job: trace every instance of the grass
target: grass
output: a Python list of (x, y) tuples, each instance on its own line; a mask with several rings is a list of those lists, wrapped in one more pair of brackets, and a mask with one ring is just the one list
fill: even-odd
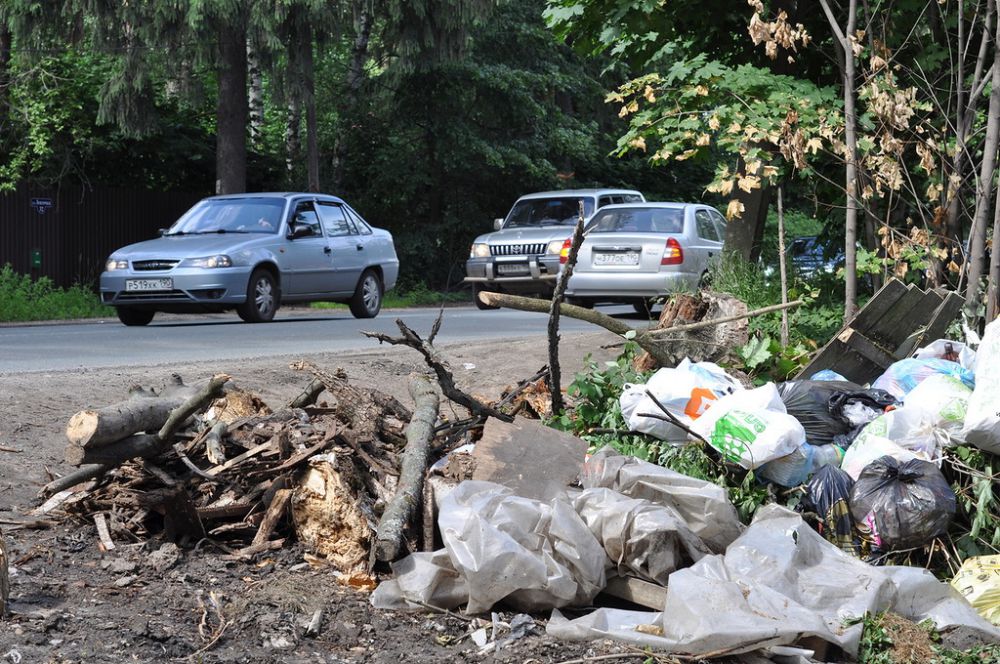
[(8, 263), (0, 269), (0, 322), (7, 322), (70, 319), (114, 316), (113, 309), (101, 304), (98, 297), (89, 288), (79, 285), (64, 289), (56, 287), (52, 281), (46, 277), (35, 279), (28, 275), (17, 274)]

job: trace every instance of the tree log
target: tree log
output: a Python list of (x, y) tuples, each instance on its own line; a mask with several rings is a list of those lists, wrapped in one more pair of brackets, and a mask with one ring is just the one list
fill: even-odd
[[(634, 334), (634, 341), (654, 358), (660, 366), (674, 366), (676, 362), (674, 355), (669, 349), (670, 344), (676, 340), (665, 336), (700, 330), (728, 322), (739, 320), (798, 306), (804, 303), (801, 299), (782, 305), (775, 305), (737, 315), (718, 318), (680, 326), (658, 329), (635, 329), (617, 319), (595, 310), (567, 304), (561, 306), (561, 314), (599, 326), (621, 336)], [(547, 313), (550, 307), (547, 301), (501, 293), (483, 291), (479, 295), (481, 300), (490, 305), (541, 313)]]
[(215, 465), (224, 463), (226, 459), (222, 440), (228, 430), (228, 425), (224, 422), (219, 421), (214, 425), (205, 437), (206, 453), (209, 462)]
[(82, 410), (71, 417), (66, 430), (66, 435), (71, 444), (86, 448), (98, 447), (119, 441), (139, 432), (158, 430), (166, 422), (170, 412), (182, 404), (199, 389), (197, 385), (185, 386), (178, 375), (174, 375), (171, 380), (159, 393), (138, 387), (131, 388), (129, 398), (122, 402), (96, 410)]
[(0, 621), (4, 620), (7, 613), (7, 605), (9, 597), (9, 583), (8, 558), (5, 540), (1, 529), (0, 531)]
[(434, 427), (438, 414), (439, 400), (438, 393), (431, 382), (424, 376), (411, 376), (409, 390), (415, 404), (412, 418), (406, 429), (407, 444), (402, 455), (400, 476), (395, 495), (385, 510), (378, 524), (375, 542), (375, 555), (378, 560), (387, 562), (395, 560), (398, 556), (406, 528), (414, 514), (418, 513), (423, 493), (423, 486), (431, 441), (434, 436)]
[(324, 384), (319, 378), (314, 378), (306, 388), (296, 397), (289, 403), (289, 408), (303, 408), (315, 404), (320, 394), (326, 389)]
[(230, 379), (227, 375), (219, 374), (200, 386), (188, 391), (187, 397), (173, 408), (167, 415), (156, 434), (141, 434), (133, 435), (113, 443), (107, 443), (97, 447), (88, 447), (71, 441), (67, 447), (65, 457), (67, 462), (74, 465), (89, 464), (98, 464), (114, 467), (132, 458), (153, 458), (167, 449), (175, 431), (192, 415), (204, 407), (206, 403), (219, 396), (225, 383)]

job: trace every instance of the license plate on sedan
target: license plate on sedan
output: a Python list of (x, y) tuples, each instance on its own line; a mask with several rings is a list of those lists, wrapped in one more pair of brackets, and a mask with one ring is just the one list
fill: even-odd
[(639, 264), (639, 253), (633, 252), (625, 253), (595, 253), (593, 259), (593, 264), (600, 266), (634, 266)]
[(157, 291), (172, 290), (173, 286), (172, 282), (172, 278), (156, 278), (152, 279), (132, 279), (126, 280), (125, 286), (125, 290), (130, 292), (141, 291)]
[(515, 275), (528, 274), (530, 270), (526, 263), (497, 263), (496, 267), (498, 275)]

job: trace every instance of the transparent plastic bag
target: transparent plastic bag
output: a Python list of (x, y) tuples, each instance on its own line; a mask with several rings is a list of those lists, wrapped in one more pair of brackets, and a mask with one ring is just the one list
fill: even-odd
[(961, 434), (966, 442), (994, 454), (1000, 455), (1000, 377), (1000, 318), (988, 324), (983, 338), (978, 350), (976, 366), (976, 384), (969, 401), (967, 413)]
[(970, 388), (975, 388), (976, 378), (972, 371), (962, 367), (959, 363), (937, 358), (926, 359), (908, 358), (894, 363), (872, 384), (872, 388), (884, 390), (901, 400), (905, 399), (906, 395), (924, 380), (932, 375), (941, 374), (954, 376), (959, 379)]
[(797, 486), (807, 481), (812, 474), (822, 467), (828, 465), (839, 467), (845, 452), (835, 444), (816, 446), (806, 443), (792, 453), (769, 462), (760, 467), (757, 474), (760, 478), (785, 487)]

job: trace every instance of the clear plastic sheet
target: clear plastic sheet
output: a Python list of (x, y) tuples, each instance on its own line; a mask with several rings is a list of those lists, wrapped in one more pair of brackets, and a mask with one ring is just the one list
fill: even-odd
[[(863, 625), (845, 625), (848, 620), (862, 617), (866, 612), (890, 610), (916, 622), (931, 618), (940, 630), (959, 627), (983, 642), (1000, 640), (1000, 631), (982, 618), (957, 592), (922, 569), (906, 567), (873, 567), (847, 554), (825, 540), (793, 512), (774, 504), (760, 508), (752, 525), (728, 549), (725, 555), (707, 556), (693, 566), (673, 573), (669, 580), (663, 613), (603, 609), (571, 622), (555, 613), (547, 631), (554, 637), (566, 639), (612, 638), (668, 652), (701, 655), (708, 653), (738, 654), (773, 646), (791, 645), (808, 636), (816, 636), (840, 647), (852, 657), (857, 655)], [(652, 635), (635, 627), (658, 622), (663, 635)]]
[(721, 552), (741, 534), (743, 527), (725, 489), (710, 482), (693, 478), (634, 457), (621, 455), (610, 447), (605, 447), (593, 455), (584, 466), (581, 481), (585, 488), (603, 487), (613, 489), (632, 498), (639, 498), (670, 507), (677, 511), (689, 527), (713, 553)]
[(574, 499), (574, 507), (603, 546), (608, 556), (617, 566), (620, 575), (633, 575), (645, 580), (664, 585), (671, 573), (694, 562), (711, 553), (698, 536), (693, 533), (676, 510), (641, 499), (635, 499), (606, 488), (585, 489)]
[(603, 548), (564, 496), (547, 503), (516, 496), (508, 488), (488, 482), (464, 481), (441, 502), (439, 522), (445, 549), (431, 554), (414, 554), (393, 565), (395, 579), (379, 586), (373, 594), (372, 603), (376, 608), (397, 609), (425, 605), (451, 609), (467, 603), (470, 614), (487, 611), (502, 599), (510, 607), (529, 612), (567, 606), (588, 605), (605, 586), (607, 557)]
[(986, 326), (985, 334), (979, 347), (976, 363), (976, 384), (968, 405), (968, 410), (962, 431), (962, 435), (967, 442), (991, 453), (1000, 455), (1000, 410), (996, 407), (1000, 400), (1000, 320), (995, 320)]

